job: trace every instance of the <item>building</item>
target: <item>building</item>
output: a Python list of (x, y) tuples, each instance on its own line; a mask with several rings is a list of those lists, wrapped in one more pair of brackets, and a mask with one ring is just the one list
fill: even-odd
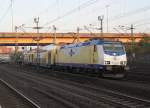
[(5, 61), (6, 62), (10, 60), (10, 55), (12, 51), (12, 48), (7, 47), (5, 46), (1, 46), (0, 49), (0, 62), (4, 62)]

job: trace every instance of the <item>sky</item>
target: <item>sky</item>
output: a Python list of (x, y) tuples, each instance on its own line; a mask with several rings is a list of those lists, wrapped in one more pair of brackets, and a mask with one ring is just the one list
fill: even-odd
[[(109, 32), (126, 33), (131, 31), (129, 29), (133, 23), (134, 28), (134, 32), (136, 32), (145, 33), (150, 32), (150, 0), (4, 0), (0, 0), (0, 32), (10, 32), (14, 31), (15, 26), (19, 27), (18, 32), (35, 32), (37, 31), (31, 28), (35, 26), (34, 19), (35, 18), (39, 17), (39, 26), (44, 27), (39, 31), (42, 32), (47, 33), (54, 32), (53, 27), (54, 24), (58, 32), (76, 32), (78, 27), (80, 28), (80, 32), (98, 32), (100, 31), (96, 28), (100, 28), (100, 21), (98, 21), (98, 16), (104, 16), (103, 23), (104, 32)], [(85, 25), (87, 29), (89, 30), (85, 29)], [(11, 1), (12, 1), (12, 5), (11, 6)], [(24, 25), (23, 27), (20, 25)]]

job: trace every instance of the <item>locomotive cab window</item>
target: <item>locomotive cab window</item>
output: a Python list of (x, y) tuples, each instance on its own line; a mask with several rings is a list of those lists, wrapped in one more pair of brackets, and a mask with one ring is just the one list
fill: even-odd
[(104, 43), (103, 48), (105, 52), (110, 52), (108, 51), (115, 52), (124, 52), (124, 49), (122, 44), (120, 43)]

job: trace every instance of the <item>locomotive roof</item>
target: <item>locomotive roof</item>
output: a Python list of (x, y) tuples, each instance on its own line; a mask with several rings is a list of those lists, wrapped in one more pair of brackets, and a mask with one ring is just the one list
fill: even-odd
[(85, 42), (75, 43), (76, 44), (63, 45), (59, 48), (61, 49), (68, 48), (79, 47), (84, 46), (97, 45), (101, 45), (105, 43), (122, 43), (119, 41), (114, 41), (104, 40), (96, 39), (92, 39), (94, 40), (89, 40)]
[(40, 48), (42, 50), (46, 50), (47, 51), (55, 48), (56, 46), (52, 44), (53, 45), (47, 45)]

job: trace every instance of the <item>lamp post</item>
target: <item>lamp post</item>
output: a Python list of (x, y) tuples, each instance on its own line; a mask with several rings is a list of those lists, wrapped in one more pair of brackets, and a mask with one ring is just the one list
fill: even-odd
[(98, 20), (100, 21), (100, 37), (103, 38), (103, 22), (104, 16), (102, 15), (103, 16), (98, 16)]
[[(15, 54), (14, 52), (15, 56), (14, 60), (15, 58), (15, 62), (17, 65), (17, 59), (18, 53), (17, 55), (18, 49), (18, 37), (16, 33), (15, 47)], [(19, 27), (15, 26), (15, 32), (17, 33), (18, 28)]]
[(55, 25), (53, 25), (54, 35), (54, 37), (53, 42), (55, 46), (56, 44), (56, 30), (57, 30)]
[(39, 69), (40, 61), (39, 48), (39, 43), (40, 39), (39, 34), (39, 29), (41, 29), (41, 27), (39, 27), (39, 17), (35, 18), (34, 17), (34, 21), (36, 25), (37, 26), (32, 28), (37, 30), (37, 33), (38, 35), (36, 39), (37, 43), (37, 69)]
[(18, 28), (19, 27), (15, 26), (16, 37), (15, 46), (15, 53), (17, 53), (18, 47), (18, 36), (17, 32)]
[(131, 39), (132, 43), (131, 41), (132, 46), (131, 44), (131, 50), (133, 59), (133, 61), (135, 57), (134, 46), (134, 35), (133, 31), (135, 28), (134, 29), (133, 25), (132, 23), (130, 28), (131, 30)]
[(80, 28), (78, 26), (77, 28), (77, 44), (79, 41), (79, 37), (80, 39), (79, 34)]
[(15, 1), (11, 0), (11, 17), (12, 29), (12, 33), (14, 30), (14, 21), (13, 8), (13, 2)]
[(108, 5), (106, 5), (106, 9), (107, 19), (107, 34), (109, 31), (109, 23), (108, 22), (109, 18), (107, 17), (109, 17), (108, 14), (108, 10), (110, 6)]

